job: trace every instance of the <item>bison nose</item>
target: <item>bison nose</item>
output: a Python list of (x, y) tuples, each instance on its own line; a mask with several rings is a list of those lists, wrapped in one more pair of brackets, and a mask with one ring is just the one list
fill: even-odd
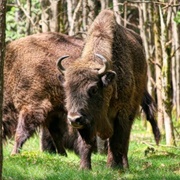
[(82, 115), (78, 114), (77, 115), (73, 115), (72, 117), (72, 115), (68, 115), (68, 120), (71, 125), (76, 128), (81, 129), (83, 126), (83, 119)]

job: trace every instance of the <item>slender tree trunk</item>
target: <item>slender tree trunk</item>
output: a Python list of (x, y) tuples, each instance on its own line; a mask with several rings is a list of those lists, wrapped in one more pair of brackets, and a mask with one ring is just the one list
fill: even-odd
[(87, 30), (87, 24), (88, 14), (87, 7), (88, 5), (87, 0), (83, 0), (82, 4), (83, 2), (83, 7), (82, 12), (83, 18), (82, 16), (83, 20), (82, 19), (83, 25), (82, 23), (83, 26), (83, 31), (86, 32)]
[(0, 0), (0, 179), (2, 179), (2, 171), (3, 159), (2, 142), (2, 111), (3, 95), (3, 70), (4, 62), (5, 46), (5, 22), (6, 6), (6, 0)]
[(160, 41), (160, 30), (159, 13), (159, 8), (161, 7), (157, 7), (160, 5), (154, 5), (154, 14), (153, 18), (154, 24), (153, 28), (154, 32), (154, 36), (155, 50), (155, 62), (156, 80), (156, 87), (157, 101), (158, 111), (157, 113), (158, 125), (162, 134), (164, 134), (164, 119), (163, 112), (162, 93), (161, 95), (162, 87), (161, 71), (162, 65), (162, 53)]
[(178, 45), (177, 49), (178, 47), (179, 49), (176, 53), (177, 54), (176, 57), (176, 74), (177, 76), (176, 80), (177, 84), (176, 82), (176, 91), (177, 97), (176, 96), (177, 101), (176, 103), (177, 115), (177, 119), (179, 119), (180, 121), (180, 24), (179, 25), (177, 33), (178, 38), (179, 42), (178, 40)]
[(67, 4), (66, 0), (60, 0), (62, 1), (58, 1), (60, 2), (59, 7), (59, 12), (60, 10), (59, 17), (59, 21), (60, 25), (59, 30), (61, 33), (68, 34), (67, 30), (68, 24), (68, 19), (66, 11), (67, 11)]
[[(145, 51), (146, 59), (147, 62), (149, 58), (147, 48), (147, 39), (145, 33), (145, 25), (143, 13), (143, 9), (141, 4), (140, 4), (138, 9), (139, 13), (139, 23), (140, 31), (140, 35), (142, 38)], [(142, 123), (144, 127), (147, 127), (147, 122), (144, 116), (144, 114), (141, 114), (141, 119), (143, 123)], [(149, 73), (149, 70), (148, 71)]]
[(101, 10), (108, 8), (109, 4), (109, 0), (100, 0), (101, 6)]
[(89, 10), (88, 17), (88, 25), (91, 25), (95, 18), (99, 12), (98, 13), (99, 10), (98, 5), (98, 1), (90, 0), (88, 0), (88, 6)]
[[(147, 27), (148, 43), (149, 59), (149, 69), (148, 78), (149, 76), (148, 81), (148, 90), (153, 97), (155, 98), (155, 76), (156, 78), (155, 73), (155, 66), (153, 62), (154, 62), (155, 53), (154, 48), (154, 39), (153, 22), (153, 12), (154, 10), (153, 5), (153, 1), (151, 0), (151, 3), (148, 4), (148, 10), (147, 14), (148, 18), (147, 24), (148, 28)], [(146, 11), (145, 8), (144, 10)]]
[(113, 0), (113, 9), (115, 13), (117, 23), (120, 24), (121, 24), (121, 18), (119, 9), (118, 0)]
[(53, 1), (49, 1), (51, 2), (50, 9), (51, 15), (49, 19), (50, 19), (50, 31), (53, 32), (59, 32), (60, 26), (60, 21), (59, 10), (59, 6), (60, 2), (59, 1), (51, 0)]
[(50, 4), (49, 0), (40, 0), (41, 7), (42, 11), (41, 20), (42, 32), (48, 32), (50, 30), (49, 25), (49, 14)]
[(77, 3), (77, 5), (72, 5), (72, 1), (71, 0), (67, 0), (68, 17), (69, 25), (69, 33), (67, 33), (71, 36), (77, 33), (78, 32), (74, 29), (78, 29), (79, 30), (76, 26), (76, 24), (78, 24), (76, 21), (77, 14), (79, 10), (80, 9), (82, 4), (82, 0), (79, 0)]
[[(174, 57), (175, 71), (176, 77), (175, 82), (176, 98), (175, 96), (176, 100), (176, 115), (177, 119), (179, 119), (180, 121), (180, 22), (179, 24), (175, 22), (173, 17), (172, 18), (172, 27), (173, 25), (172, 29), (173, 33), (174, 51), (175, 55)], [(176, 15), (178, 11), (178, 8), (179, 8), (179, 12), (180, 10), (180, 6), (179, 4), (179, 7), (175, 7), (173, 9), (173, 16)], [(178, 4), (178, 3), (180, 4), (180, 1), (180, 0), (174, 0), (174, 4)]]
[[(177, 117), (177, 97), (176, 99), (177, 95), (177, 83), (176, 79), (177, 81), (176, 69), (176, 65), (177, 61), (176, 56), (173, 56), (172, 59), (172, 67), (171, 65), (172, 73), (172, 78), (173, 94), (173, 101), (172, 99), (173, 103), (172, 101), (173, 105), (173, 108), (176, 112), (176, 119)], [(177, 34), (176, 29), (177, 31), (176, 27), (176, 23), (174, 22), (172, 22), (172, 32), (173, 36), (172, 34), (173, 39), (172, 46), (174, 52), (176, 48), (176, 42), (175, 44), (178, 32)], [(172, 18), (174, 18), (174, 15), (172, 15)]]
[[(150, 81), (151, 74), (152, 74), (151, 72), (152, 68), (151, 70), (150, 51), (150, 45), (151, 47), (150, 36), (149, 23), (149, 17), (148, 15), (150, 10), (150, 6), (147, 5), (149, 4), (143, 3), (141, 5), (140, 3), (138, 7), (139, 13), (139, 20), (140, 34), (142, 38), (145, 51), (146, 59), (146, 60), (148, 64), (148, 79), (149, 77), (148, 84), (148, 90), (152, 95), (152, 85), (153, 87), (152, 81)], [(142, 117), (143, 122), (144, 126), (146, 126), (148, 131), (151, 131), (152, 129), (149, 122), (148, 124), (146, 120), (146, 119)]]
[(127, 15), (128, 11), (127, 13), (128, 10), (127, 3), (124, 3), (124, 27), (128, 26), (127, 25)]
[[(26, 29), (26, 35), (30, 35), (31, 33), (31, 22), (29, 18), (27, 18)], [(31, 3), (32, 5), (31, 0), (27, 0), (27, 13), (30, 18), (31, 16)]]
[(97, 135), (96, 139), (97, 143), (97, 151), (101, 154), (105, 153), (106, 149), (105, 151), (105, 140), (103, 140), (99, 137)]
[[(180, 118), (180, 33), (180, 29), (178, 29), (178, 22), (177, 24), (174, 20), (174, 18), (177, 13), (178, 9), (179, 8), (175, 7), (173, 9), (172, 19), (171, 17), (172, 29), (172, 36), (173, 42), (172, 40), (173, 45), (172, 48), (173, 46), (172, 68), (172, 74), (173, 92), (173, 105), (176, 110), (176, 117), (177, 119)], [(179, 2), (176, 0), (174, 0), (174, 4), (176, 4)], [(179, 51), (178, 49), (179, 47)], [(180, 24), (179, 25), (180, 27)]]
[[(169, 145), (175, 145), (175, 140), (173, 128), (172, 116), (171, 111), (172, 113), (172, 109), (171, 98), (172, 100), (171, 93), (171, 49), (170, 44), (168, 44), (169, 39), (168, 34), (168, 29), (169, 25), (168, 21), (171, 11), (169, 10), (163, 14), (162, 9), (159, 9), (160, 13), (161, 35), (161, 43), (163, 59), (162, 68), (162, 89), (163, 105), (164, 121), (165, 125), (166, 139), (166, 144)], [(166, 14), (167, 16), (163, 15)]]
[(69, 26), (70, 28), (68, 29), (70, 29), (68, 33), (69, 35), (73, 35), (72, 29), (73, 19), (73, 14), (72, 9), (73, 9), (72, 5), (73, 7), (72, 2), (71, 0), (67, 0), (67, 10), (68, 20)]

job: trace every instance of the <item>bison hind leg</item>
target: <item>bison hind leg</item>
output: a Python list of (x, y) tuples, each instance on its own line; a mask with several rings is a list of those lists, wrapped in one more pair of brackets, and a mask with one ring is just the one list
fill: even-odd
[(67, 132), (67, 128), (66, 115), (64, 112), (64, 111), (59, 110), (58, 112), (53, 112), (49, 113), (47, 120), (48, 122), (49, 120), (48, 127), (49, 131), (52, 138), (58, 154), (65, 156), (67, 156), (67, 155), (66, 151), (64, 147), (63, 138), (66, 132)]
[(40, 143), (41, 151), (45, 151), (49, 153), (56, 153), (56, 148), (53, 140), (47, 127), (46, 126), (42, 126), (40, 129)]
[(18, 123), (16, 130), (15, 137), (15, 143), (11, 155), (16, 155), (14, 154), (20, 153), (20, 151), (23, 145), (26, 141), (29, 138), (33, 135), (36, 129), (42, 122), (44, 118), (44, 116), (42, 112), (37, 110), (35, 111), (34, 111), (30, 108), (27, 107), (27, 108), (24, 107), (20, 112), (19, 114)]
[(114, 121), (114, 132), (112, 136), (108, 140), (108, 153), (107, 166), (114, 168), (124, 169), (129, 168), (128, 157), (129, 140), (130, 136), (131, 129), (133, 121), (133, 117), (130, 121), (129, 119), (125, 112), (124, 113), (118, 114)]

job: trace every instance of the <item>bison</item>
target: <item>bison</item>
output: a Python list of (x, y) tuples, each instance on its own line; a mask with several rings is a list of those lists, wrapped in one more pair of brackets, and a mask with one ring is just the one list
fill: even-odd
[(80, 168), (85, 169), (91, 169), (91, 156), (96, 136), (97, 135), (103, 139), (108, 139), (108, 152), (107, 165), (110, 167), (125, 168), (129, 167), (128, 160), (128, 150), (130, 134), (132, 125), (140, 105), (141, 105), (146, 114), (147, 120), (149, 120), (153, 128), (153, 132), (157, 143), (157, 145), (160, 139), (160, 133), (154, 118), (153, 101), (147, 90), (147, 63), (146, 63), (144, 50), (140, 36), (134, 32), (117, 24), (113, 11), (109, 10), (103, 10), (96, 18), (90, 28), (80, 57), (75, 60), (67, 66), (66, 65), (69, 58), (69, 54), (65, 54), (56, 62), (59, 69), (64, 75), (64, 87), (66, 100), (67, 118), (69, 123), (73, 128), (77, 129), (81, 137), (80, 164)]
[(56, 66), (57, 59), (64, 54), (70, 54), (72, 58), (71, 57), (67, 63), (68, 64), (74, 59), (78, 58), (82, 50), (83, 45), (83, 41), (79, 39), (56, 33), (42, 33), (34, 35), (28, 36), (12, 42), (7, 45), (4, 68), (4, 92), (3, 115), (3, 140), (10, 138), (15, 135), (15, 143), (11, 154), (17, 154), (20, 150), (27, 139), (31, 137), (38, 127), (41, 127), (41, 148), (50, 152), (55, 152), (66, 155), (66, 153), (62, 142), (63, 136), (67, 129), (66, 116), (66, 110), (64, 107), (64, 93), (62, 85), (63, 77), (59, 72)]

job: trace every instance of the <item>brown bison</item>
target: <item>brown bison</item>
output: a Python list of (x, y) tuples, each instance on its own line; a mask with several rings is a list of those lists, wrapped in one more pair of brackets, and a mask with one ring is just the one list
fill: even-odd
[(159, 130), (155, 121), (153, 111), (152, 112), (153, 102), (151, 97), (148, 93), (146, 88), (147, 82), (147, 66), (141, 38), (136, 33), (117, 24), (113, 12), (109, 10), (103, 10), (97, 17), (89, 29), (88, 34), (81, 56), (66, 67), (66, 60), (68, 60), (68, 55), (61, 57), (57, 63), (60, 70), (64, 75), (65, 80), (64, 85), (66, 100), (66, 108), (68, 112), (68, 116), (67, 117), (70, 124), (77, 129), (82, 139), (80, 155), (81, 158), (80, 167), (84, 169), (91, 169), (91, 155), (96, 135), (97, 135), (103, 139), (108, 139), (108, 157), (107, 162), (108, 166), (113, 167), (125, 168), (128, 167), (128, 151), (129, 141), (132, 124), (140, 105), (146, 113), (148, 119), (151, 123), (157, 144), (159, 142), (160, 134)]
[(12, 154), (18, 153), (25, 142), (35, 131), (40, 126), (42, 130), (41, 134), (42, 150), (47, 150), (50, 152), (57, 152), (61, 154), (66, 154), (62, 141), (63, 135), (66, 131), (66, 111), (64, 107), (64, 93), (62, 85), (63, 77), (59, 72), (56, 66), (57, 59), (64, 54), (70, 54), (72, 58), (67, 63), (67, 64), (71, 62), (71, 60), (78, 58), (82, 50), (83, 42), (82, 40), (55, 33), (42, 33), (25, 37), (10, 43), (7, 45), (4, 69), (4, 93), (3, 116), (3, 138), (5, 139), (10, 138), (15, 135), (15, 142)]

